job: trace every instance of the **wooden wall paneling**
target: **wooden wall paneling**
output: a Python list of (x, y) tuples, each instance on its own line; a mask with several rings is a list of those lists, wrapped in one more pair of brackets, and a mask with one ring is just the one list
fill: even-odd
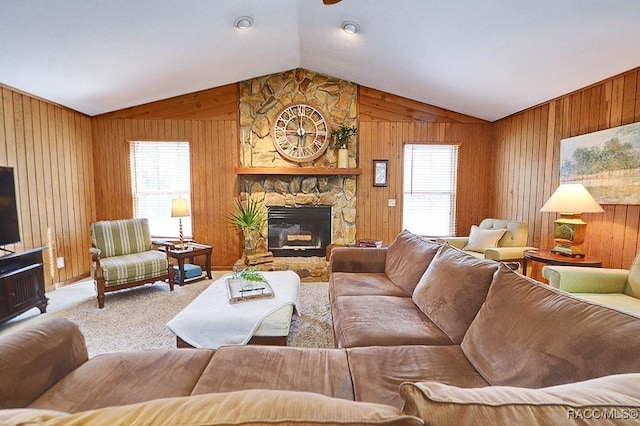
[(149, 103), (99, 115), (96, 119), (138, 119), (175, 120), (185, 119), (192, 120), (237, 120), (237, 107), (238, 93), (237, 84), (230, 84), (224, 86), (200, 91)]
[[(93, 125), (96, 165), (95, 169), (97, 217), (102, 220), (132, 217), (131, 191), (128, 140), (186, 140), (190, 142), (191, 154), (192, 202), (192, 215), (194, 236), (200, 241), (210, 244), (214, 247), (212, 262), (213, 267), (219, 269), (228, 269), (237, 259), (241, 251), (238, 243), (229, 243), (235, 236), (226, 224), (226, 215), (230, 210), (238, 189), (236, 182), (237, 178), (233, 170), (237, 162), (237, 155), (234, 144), (237, 139), (237, 121), (205, 120), (105, 119), (92, 119)], [(98, 164), (98, 153), (109, 153), (111, 161), (107, 164)], [(119, 199), (118, 206), (112, 206), (114, 197)]]
[[(87, 116), (0, 86), (2, 94), (0, 121), (2, 132), (2, 143), (0, 148), (3, 158), (1, 163), (15, 168), (21, 235), (22, 242), (10, 248), (17, 251), (44, 245), (48, 247), (44, 255), (45, 265), (45, 282), (48, 289), (55, 283), (67, 282), (70, 278), (77, 278), (81, 271), (88, 271), (87, 267), (80, 265), (81, 260), (86, 263), (88, 246), (84, 241), (83, 231), (88, 217), (93, 211), (94, 200), (83, 196), (91, 193), (89, 189), (92, 185), (91, 176), (82, 171), (92, 168), (92, 162), (86, 160), (90, 157), (91, 147), (90, 120)], [(56, 257), (65, 257), (65, 268), (58, 269), (55, 264)]]
[[(516, 162), (523, 172), (505, 167), (499, 168), (494, 179), (496, 190), (493, 205), (496, 216), (515, 212), (524, 216), (533, 227), (533, 234), (530, 238), (534, 245), (549, 249), (553, 244), (552, 236), (553, 222), (558, 215), (538, 212), (539, 208), (559, 185), (560, 145), (562, 139), (639, 121), (638, 112), (638, 68), (622, 75), (613, 77), (600, 83), (550, 101), (542, 105), (505, 118), (495, 123), (495, 137), (497, 162), (512, 162), (514, 157), (533, 148), (531, 160), (524, 163)], [(586, 249), (590, 254), (602, 258), (604, 267), (615, 267), (628, 268), (639, 248), (638, 226), (640, 206), (624, 205), (603, 205), (605, 214), (585, 214), (585, 219), (588, 223)], [(529, 190), (529, 202), (519, 196), (523, 179), (531, 179)], [(536, 151), (538, 156), (536, 165)]]
[(623, 241), (624, 248), (621, 261), (621, 264), (623, 268), (627, 265), (631, 265), (637, 253), (640, 252), (640, 205), (630, 205), (627, 209), (627, 213), (626, 220), (624, 224), (625, 227), (624, 232), (624, 243)]
[(638, 73), (629, 73), (624, 76), (623, 98), (622, 102), (621, 121), (622, 125), (633, 123), (635, 120), (635, 110)]

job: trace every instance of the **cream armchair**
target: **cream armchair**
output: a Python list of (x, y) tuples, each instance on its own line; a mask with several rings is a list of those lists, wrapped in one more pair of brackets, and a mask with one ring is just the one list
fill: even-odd
[(527, 246), (528, 234), (528, 225), (524, 223), (500, 219), (486, 218), (478, 226), (473, 225), (469, 236), (465, 237), (449, 237), (437, 239), (440, 242), (447, 242), (451, 245), (471, 254), (475, 256), (498, 261), (519, 261), (523, 259), (523, 252), (526, 250), (535, 249), (535, 247)]
[(571, 266), (543, 266), (541, 275), (548, 280), (551, 286), (572, 293), (581, 298), (585, 299), (626, 312), (640, 315), (640, 253), (638, 253), (632, 265), (630, 270), (621, 269), (591, 268)]

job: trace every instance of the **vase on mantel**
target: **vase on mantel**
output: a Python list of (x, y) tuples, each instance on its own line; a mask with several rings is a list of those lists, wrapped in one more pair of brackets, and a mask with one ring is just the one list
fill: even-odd
[(341, 148), (339, 149), (338, 150), (338, 154), (337, 167), (340, 168), (348, 168), (349, 166), (349, 153), (347, 148)]

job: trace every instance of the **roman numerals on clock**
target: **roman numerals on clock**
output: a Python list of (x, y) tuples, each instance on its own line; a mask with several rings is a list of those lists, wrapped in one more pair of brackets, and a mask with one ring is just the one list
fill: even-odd
[(330, 131), (328, 123), (323, 113), (317, 108), (311, 105), (301, 103), (290, 105), (282, 109), (276, 116), (273, 128), (273, 135), (275, 149), (285, 158), (295, 162), (305, 162), (312, 161), (320, 157), (328, 147)]

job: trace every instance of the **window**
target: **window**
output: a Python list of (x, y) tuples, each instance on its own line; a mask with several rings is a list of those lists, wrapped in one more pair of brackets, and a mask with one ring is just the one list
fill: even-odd
[[(179, 219), (171, 217), (171, 206), (173, 198), (186, 198), (191, 213), (190, 198), (190, 158), (188, 142), (160, 141), (131, 141), (130, 146), (131, 174), (134, 218), (148, 218), (152, 237), (177, 238), (179, 234)], [(182, 224), (185, 237), (191, 238), (192, 234), (191, 216), (182, 218)]]
[(406, 144), (404, 151), (403, 227), (416, 234), (431, 236), (446, 236), (455, 235), (455, 218), (458, 145), (414, 144)]

